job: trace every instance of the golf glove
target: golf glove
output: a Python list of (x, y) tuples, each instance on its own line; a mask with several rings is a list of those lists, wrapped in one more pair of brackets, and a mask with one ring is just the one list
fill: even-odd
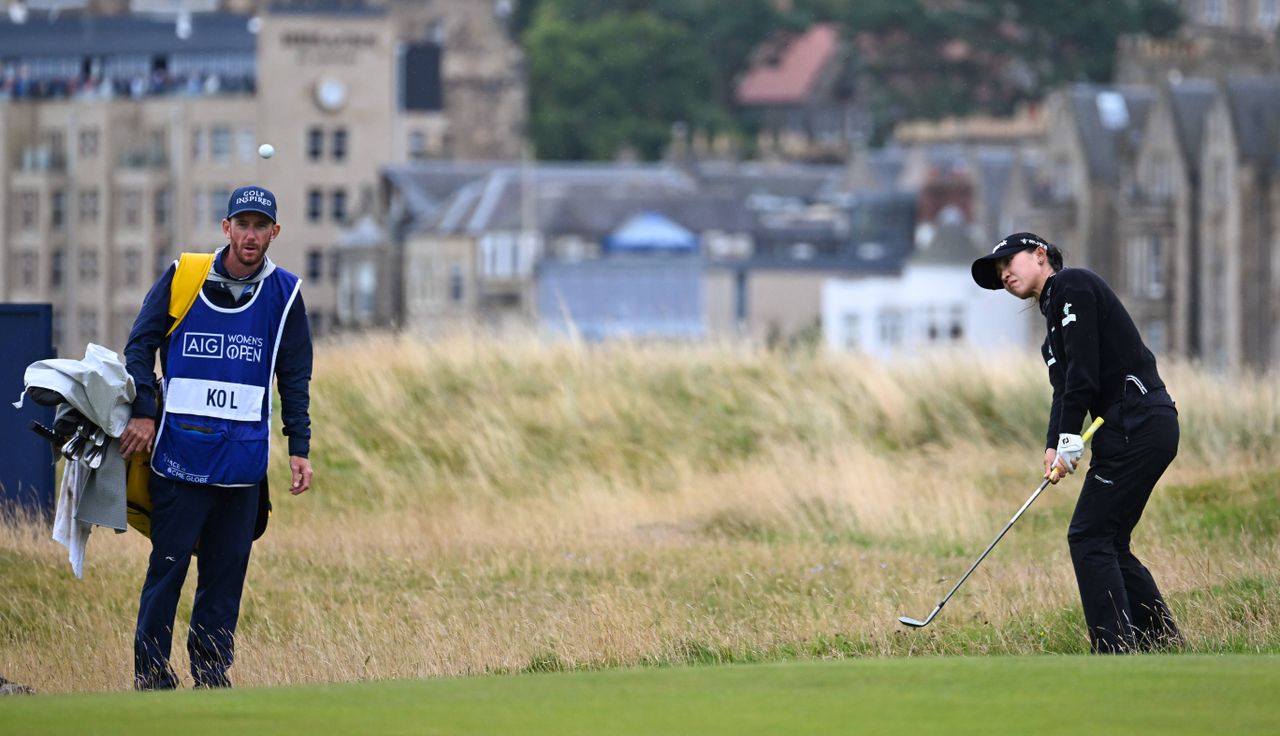
[(1080, 435), (1067, 433), (1060, 433), (1057, 449), (1057, 459), (1066, 469), (1067, 473), (1072, 473), (1083, 454), (1084, 448), (1084, 441)]

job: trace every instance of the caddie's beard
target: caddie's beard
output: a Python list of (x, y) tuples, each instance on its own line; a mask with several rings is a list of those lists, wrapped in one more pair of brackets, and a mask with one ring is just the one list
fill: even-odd
[(265, 243), (259, 246), (254, 246), (257, 257), (255, 261), (247, 261), (242, 257), (246, 246), (244, 245), (236, 246), (229, 242), (228, 248), (233, 257), (243, 266), (249, 267), (253, 267), (261, 264), (265, 258), (265, 254), (272, 240), (268, 239)]

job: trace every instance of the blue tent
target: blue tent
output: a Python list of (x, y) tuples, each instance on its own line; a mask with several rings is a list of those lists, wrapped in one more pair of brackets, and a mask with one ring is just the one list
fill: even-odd
[(696, 235), (660, 213), (649, 211), (632, 216), (604, 239), (604, 250), (614, 252), (659, 251), (670, 252), (690, 252), (696, 250), (699, 241)]

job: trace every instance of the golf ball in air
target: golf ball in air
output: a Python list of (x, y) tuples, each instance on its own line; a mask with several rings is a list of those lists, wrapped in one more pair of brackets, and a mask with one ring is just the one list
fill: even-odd
[(259, 146), (258, 151), (261, 158), (268, 159), (274, 155), (274, 148), (271, 144), (265, 143)]

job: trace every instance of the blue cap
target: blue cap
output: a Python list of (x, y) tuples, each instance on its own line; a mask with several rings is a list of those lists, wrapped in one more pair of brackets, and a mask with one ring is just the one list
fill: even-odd
[(239, 213), (251, 211), (263, 214), (270, 218), (273, 222), (277, 222), (276, 211), (276, 197), (272, 192), (264, 188), (255, 186), (244, 186), (233, 191), (229, 199), (226, 219), (230, 219)]

